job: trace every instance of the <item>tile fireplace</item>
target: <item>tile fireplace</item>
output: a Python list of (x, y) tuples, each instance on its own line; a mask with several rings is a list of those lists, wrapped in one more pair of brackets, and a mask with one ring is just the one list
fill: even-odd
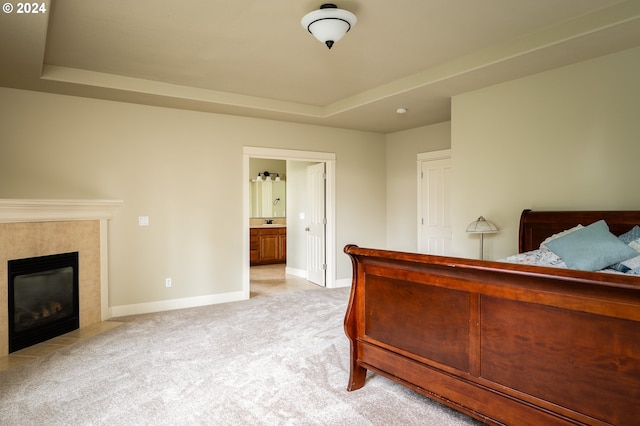
[[(65, 304), (68, 297), (77, 297), (77, 317), (80, 328), (96, 324), (110, 317), (108, 302), (108, 257), (107, 224), (123, 202), (114, 200), (14, 200), (0, 199), (0, 356), (8, 355), (10, 335), (10, 297), (16, 310), (15, 289), (9, 290), (10, 262), (23, 259), (44, 257), (69, 253), (77, 253), (78, 265), (76, 270), (78, 289), (76, 295), (66, 295), (46, 300), (50, 296), (43, 288), (36, 288), (35, 293), (21, 296), (19, 309), (12, 314), (15, 323), (16, 316), (21, 316), (24, 323), (33, 322), (44, 316), (51, 317), (53, 311), (62, 309), (58, 304)], [(63, 276), (58, 279), (68, 279), (68, 266), (51, 268)], [(35, 287), (43, 278), (38, 276)], [(62, 287), (65, 293), (67, 284)]]

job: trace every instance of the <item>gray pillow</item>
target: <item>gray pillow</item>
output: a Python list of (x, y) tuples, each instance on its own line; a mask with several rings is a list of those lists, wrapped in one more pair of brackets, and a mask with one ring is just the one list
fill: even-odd
[(547, 248), (563, 259), (568, 268), (589, 271), (595, 271), (603, 269), (610, 265), (629, 259), (638, 255), (636, 251), (623, 242), (610, 232), (608, 226), (603, 219), (590, 225), (555, 239), (546, 243)]

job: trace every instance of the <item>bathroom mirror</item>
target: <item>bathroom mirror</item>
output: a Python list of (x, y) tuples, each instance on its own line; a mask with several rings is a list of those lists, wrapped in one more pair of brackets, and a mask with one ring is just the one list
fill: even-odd
[(252, 181), (250, 184), (251, 210), (251, 218), (267, 218), (286, 217), (286, 192), (285, 181)]

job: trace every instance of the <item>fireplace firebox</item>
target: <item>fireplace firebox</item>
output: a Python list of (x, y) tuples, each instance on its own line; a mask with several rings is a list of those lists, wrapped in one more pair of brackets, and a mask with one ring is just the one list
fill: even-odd
[(78, 252), (67, 253), (13, 260), (8, 261), (8, 295), (9, 353), (28, 347), (79, 328), (79, 297)]

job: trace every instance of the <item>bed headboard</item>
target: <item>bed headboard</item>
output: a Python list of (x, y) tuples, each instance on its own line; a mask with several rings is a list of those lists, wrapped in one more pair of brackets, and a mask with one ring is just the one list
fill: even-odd
[(539, 248), (540, 243), (549, 236), (580, 224), (586, 226), (599, 220), (604, 219), (609, 226), (611, 232), (617, 236), (628, 231), (635, 225), (640, 225), (640, 211), (545, 211), (535, 212), (526, 208), (521, 214), (519, 230), (519, 252), (531, 251)]

